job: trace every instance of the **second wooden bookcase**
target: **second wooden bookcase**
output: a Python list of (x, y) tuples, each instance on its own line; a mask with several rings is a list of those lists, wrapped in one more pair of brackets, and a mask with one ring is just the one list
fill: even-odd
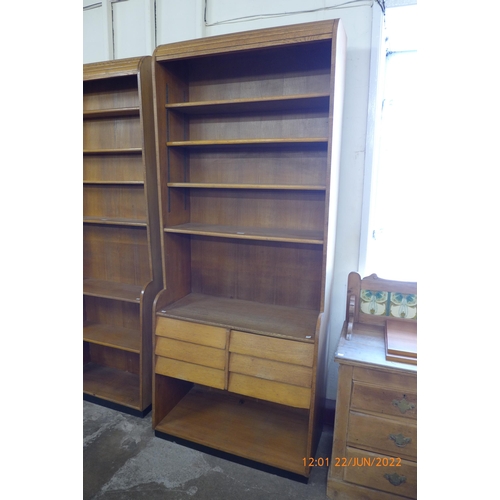
[(162, 287), (158, 198), (157, 194), (151, 64), (151, 56), (87, 64), (83, 66), (83, 302), (83, 390), (85, 399), (141, 416), (149, 413), (152, 403), (151, 363), (152, 325), (152, 305), (155, 297)]
[(214, 37), (159, 46), (154, 53), (155, 124), (165, 289), (156, 298), (154, 328), (153, 426), (158, 436), (173, 436), (307, 477), (320, 433), (321, 406), (325, 395), (325, 343), (328, 320), (336, 217), (338, 171), (346, 37), (339, 19)]

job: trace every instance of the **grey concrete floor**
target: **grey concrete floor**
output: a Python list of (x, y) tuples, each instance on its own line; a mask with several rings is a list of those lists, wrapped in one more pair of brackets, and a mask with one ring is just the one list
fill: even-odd
[[(314, 467), (307, 484), (210, 455), (154, 436), (151, 423), (151, 413), (143, 419), (83, 401), (83, 500), (94, 500), (182, 500), (186, 499), (203, 500), (327, 500), (326, 491), (327, 467)], [(321, 438), (316, 457), (330, 457), (333, 428), (325, 427)]]

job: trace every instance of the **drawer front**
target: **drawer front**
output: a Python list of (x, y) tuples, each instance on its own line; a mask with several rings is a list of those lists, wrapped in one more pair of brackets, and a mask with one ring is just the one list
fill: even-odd
[(377, 454), (366, 452), (352, 448), (347, 447), (346, 452), (344, 472), (344, 480), (359, 485), (380, 490), (394, 494), (413, 498), (417, 498), (417, 464), (413, 462)]
[(237, 373), (230, 373), (229, 376), (228, 390), (235, 393), (298, 408), (310, 408), (311, 389), (273, 381), (261, 379)]
[(155, 373), (203, 385), (220, 389), (225, 389), (225, 374), (224, 370), (220, 370), (187, 362), (162, 357), (158, 356), (156, 360), (155, 369)]
[(391, 420), (361, 413), (351, 412), (349, 418), (347, 441), (349, 445), (365, 449), (367, 448), (377, 452), (395, 457), (401, 457), (411, 460), (416, 460), (417, 456), (417, 425), (413, 421)]
[(417, 379), (416, 374), (411, 375), (400, 373), (387, 372), (379, 370), (358, 367), (354, 367), (353, 372), (353, 380), (383, 387), (399, 389), (399, 390), (406, 391), (413, 393), (417, 393)]
[(221, 349), (225, 349), (227, 333), (226, 329), (218, 327), (163, 317), (157, 317), (156, 329), (155, 332), (157, 336), (167, 337), (179, 340)]
[(379, 387), (371, 385), (366, 385), (355, 381), (353, 384), (353, 390), (351, 402), (351, 409), (370, 411), (378, 413), (412, 419), (417, 419), (417, 394), (396, 389)]
[(312, 369), (304, 366), (296, 365), (233, 353), (231, 353), (229, 363), (229, 371), (232, 372), (251, 376), (267, 380), (281, 382), (302, 387), (310, 388), (312, 384)]
[(218, 369), (225, 370), (226, 351), (223, 349), (219, 349), (163, 337), (158, 337), (156, 340), (155, 354), (160, 356)]
[(314, 345), (312, 344), (247, 333), (233, 330), (230, 335), (229, 351), (231, 352), (293, 364), (309, 367), (313, 367), (314, 351)]

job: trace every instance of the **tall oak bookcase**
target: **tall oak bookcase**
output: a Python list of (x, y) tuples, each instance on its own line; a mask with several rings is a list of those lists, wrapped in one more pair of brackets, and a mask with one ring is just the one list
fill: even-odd
[(154, 121), (152, 87), (152, 57), (147, 56), (100, 63), (84, 64), (83, 69), (83, 247), (84, 251), (83, 274), (83, 390), (85, 399), (141, 416), (149, 412), (152, 404), (152, 309), (155, 296), (162, 288), (158, 197), (156, 177)]
[(159, 46), (153, 54), (155, 120), (162, 251), (165, 287), (157, 296), (154, 307), (153, 427), (157, 436), (184, 440), (306, 477), (320, 436), (321, 409), (325, 398), (325, 345), (328, 321), (335, 235), (346, 38), (340, 19), (210, 37)]

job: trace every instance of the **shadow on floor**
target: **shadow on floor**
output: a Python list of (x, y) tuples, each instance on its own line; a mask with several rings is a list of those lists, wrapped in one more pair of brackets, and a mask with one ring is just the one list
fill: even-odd
[[(84, 401), (83, 406), (83, 500), (185, 500), (326, 500), (327, 467), (313, 468), (308, 484), (265, 472), (155, 437), (152, 427), (150, 414), (144, 418), (136, 417)], [(332, 427), (324, 427), (316, 456), (325, 458), (331, 455)]]

